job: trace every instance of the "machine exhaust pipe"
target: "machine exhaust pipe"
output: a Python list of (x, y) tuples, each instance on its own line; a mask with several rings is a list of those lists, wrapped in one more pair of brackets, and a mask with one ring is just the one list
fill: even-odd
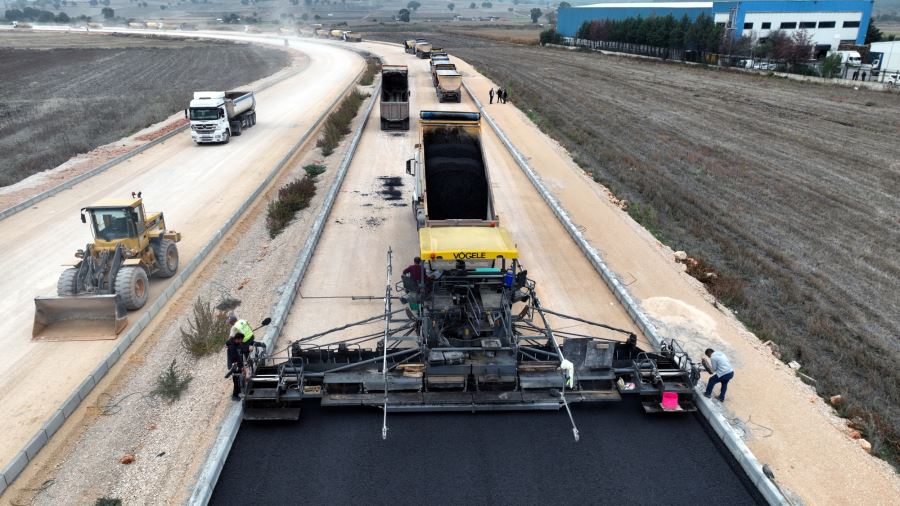
[(50, 341), (95, 340), (114, 340), (127, 324), (127, 311), (120, 297), (114, 294), (103, 295), (66, 296), (56, 297), (35, 297), (35, 312), (32, 336), (34, 340)]

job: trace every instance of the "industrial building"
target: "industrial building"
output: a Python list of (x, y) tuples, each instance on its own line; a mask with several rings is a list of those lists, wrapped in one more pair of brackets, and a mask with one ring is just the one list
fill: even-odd
[(644, 18), (671, 15), (678, 19), (686, 15), (693, 20), (704, 13), (714, 18), (715, 22), (723, 25), (735, 39), (745, 35), (763, 39), (773, 30), (780, 30), (790, 35), (805, 29), (818, 49), (830, 48), (837, 49), (839, 44), (863, 44), (871, 15), (874, 0), (751, 0), (747, 1), (678, 2), (603, 3), (560, 9), (558, 19), (558, 32), (565, 37), (574, 37), (584, 22), (605, 19), (617, 20), (640, 16)]
[(887, 42), (877, 42), (870, 44), (869, 59), (875, 68), (883, 73), (896, 73), (900, 72), (900, 41), (889, 41)]

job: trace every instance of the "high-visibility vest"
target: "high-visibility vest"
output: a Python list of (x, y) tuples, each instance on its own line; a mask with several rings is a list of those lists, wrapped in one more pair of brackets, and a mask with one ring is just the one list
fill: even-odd
[(251, 327), (246, 320), (241, 319), (236, 322), (233, 326), (233, 328), (237, 333), (241, 333), (244, 337), (243, 338), (243, 342), (247, 342), (253, 338), (253, 332)]

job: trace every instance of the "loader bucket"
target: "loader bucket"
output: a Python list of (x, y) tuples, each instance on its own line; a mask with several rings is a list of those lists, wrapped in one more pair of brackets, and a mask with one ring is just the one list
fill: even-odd
[(114, 340), (127, 324), (127, 310), (118, 295), (103, 295), (48, 297), (35, 297), (35, 313), (33, 329), (33, 339), (46, 341), (99, 340)]

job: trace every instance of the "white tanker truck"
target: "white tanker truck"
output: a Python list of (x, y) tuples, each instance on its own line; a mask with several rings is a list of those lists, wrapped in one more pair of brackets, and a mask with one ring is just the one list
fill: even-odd
[(232, 136), (239, 136), (244, 128), (248, 128), (256, 124), (255, 102), (255, 94), (251, 91), (203, 91), (194, 93), (194, 97), (185, 113), (190, 122), (192, 139), (196, 144), (215, 142), (228, 143)]

